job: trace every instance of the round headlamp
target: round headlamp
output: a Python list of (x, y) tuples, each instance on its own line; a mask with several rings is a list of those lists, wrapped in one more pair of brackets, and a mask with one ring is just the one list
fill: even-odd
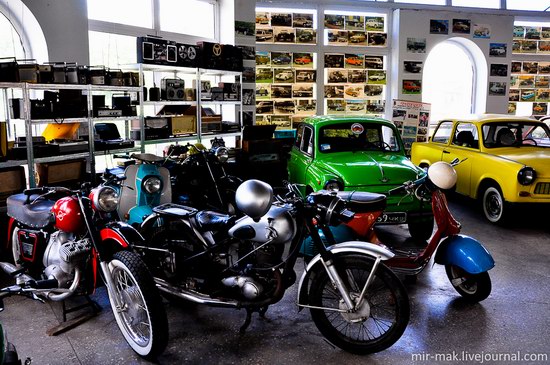
[(117, 207), (119, 202), (119, 195), (117, 191), (113, 188), (108, 186), (103, 186), (93, 193), (93, 204), (98, 210), (106, 212), (110, 212), (114, 211)]
[(162, 181), (157, 177), (152, 176), (147, 178), (143, 181), (143, 187), (146, 192), (150, 194), (152, 194), (156, 193), (160, 191), (162, 187)]
[(224, 147), (217, 147), (214, 154), (216, 156), (221, 163), (223, 163), (227, 161), (229, 157), (228, 149)]
[(324, 186), (324, 189), (330, 191), (338, 191), (343, 190), (343, 186), (342, 185), (339, 181), (335, 180), (330, 180), (326, 182)]
[(529, 185), (533, 183), (536, 178), (536, 172), (533, 168), (525, 166), (518, 173), (517, 177), (518, 181), (521, 185)]

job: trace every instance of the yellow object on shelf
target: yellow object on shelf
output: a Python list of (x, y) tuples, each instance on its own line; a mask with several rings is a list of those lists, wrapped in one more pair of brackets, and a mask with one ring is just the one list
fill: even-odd
[(75, 135), (79, 127), (79, 123), (49, 123), (42, 134), (46, 141), (50, 141), (56, 139), (75, 139)]

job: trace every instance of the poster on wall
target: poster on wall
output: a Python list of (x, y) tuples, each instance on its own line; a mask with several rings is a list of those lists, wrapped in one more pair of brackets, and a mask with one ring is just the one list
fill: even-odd
[(447, 20), (443, 20), (431, 19), (430, 22), (430, 34), (448, 34), (449, 26), (449, 21)]
[(487, 24), (478, 24), (474, 23), (473, 28), (473, 38), (483, 38), (487, 39), (490, 38), (491, 34), (491, 29), (489, 25)]
[(428, 139), (431, 104), (427, 103), (393, 99), (393, 115), (392, 120), (400, 133), (404, 144), (407, 155), (410, 155), (410, 150), (413, 142), (426, 142)]
[(407, 38), (407, 52), (418, 53), (426, 53), (426, 38)]

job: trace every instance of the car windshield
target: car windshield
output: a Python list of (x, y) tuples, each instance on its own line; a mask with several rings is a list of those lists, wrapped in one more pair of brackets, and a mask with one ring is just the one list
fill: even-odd
[(348, 123), (340, 123), (326, 126), (321, 128), (319, 132), (319, 151), (323, 153), (346, 152), (369, 151), (390, 151), (395, 152), (400, 150), (400, 146), (394, 129), (388, 126), (373, 123), (363, 122), (350, 122)]
[(538, 122), (520, 122), (512, 121), (510, 122), (489, 123), (482, 125), (483, 141), (485, 148), (511, 147), (510, 146), (516, 147), (529, 146), (550, 147), (550, 130), (546, 124)]

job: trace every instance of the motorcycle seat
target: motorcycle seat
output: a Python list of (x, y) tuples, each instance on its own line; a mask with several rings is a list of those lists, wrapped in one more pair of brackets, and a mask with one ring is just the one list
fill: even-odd
[(352, 211), (356, 213), (364, 213), (384, 210), (386, 207), (386, 196), (382, 194), (366, 192), (352, 191), (340, 191), (336, 194), (339, 198), (346, 202), (346, 207)]
[(41, 198), (37, 195), (31, 195), (27, 202), (28, 196), (24, 194), (17, 194), (7, 197), (7, 215), (32, 228), (44, 228), (55, 220), (51, 210), (55, 202), (54, 201)]
[(196, 214), (195, 218), (197, 223), (197, 229), (202, 232), (209, 231), (215, 231), (226, 230), (234, 225), (236, 217), (212, 211), (201, 211)]

